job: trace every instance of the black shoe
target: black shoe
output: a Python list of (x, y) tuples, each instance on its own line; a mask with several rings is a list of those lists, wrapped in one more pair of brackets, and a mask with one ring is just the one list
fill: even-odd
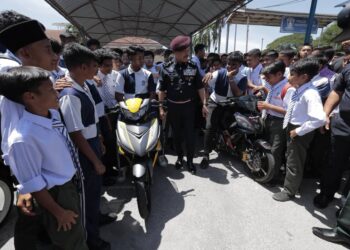
[(209, 157), (210, 156), (206, 155), (205, 156), (204, 155), (200, 164), (200, 167), (203, 169), (207, 169), (209, 166)]
[(323, 209), (327, 207), (329, 203), (333, 200), (333, 197), (328, 196), (322, 193), (319, 194), (314, 197), (314, 198), (313, 202), (314, 206), (320, 209)]
[(94, 241), (93, 242), (88, 240), (87, 243), (89, 250), (111, 250), (111, 246), (110, 243), (107, 242), (99, 238), (98, 240)]
[(181, 169), (183, 166), (183, 162), (184, 164), (183, 158), (178, 157), (178, 158), (175, 164), (175, 168), (177, 169)]
[(187, 165), (188, 171), (195, 175), (196, 173), (196, 169), (195, 165), (191, 162), (188, 162)]
[(103, 179), (103, 186), (107, 186), (106, 187), (112, 186), (116, 184), (116, 182), (113, 178), (108, 176), (104, 176)]
[(323, 228), (313, 227), (312, 230), (314, 234), (315, 235), (324, 240), (335, 243), (344, 244), (350, 246), (350, 237), (346, 236), (346, 235), (341, 233), (335, 228), (331, 229), (327, 229)]
[(116, 221), (116, 217), (111, 216), (107, 214), (104, 214), (100, 213), (99, 216), (99, 226), (103, 226), (114, 222)]

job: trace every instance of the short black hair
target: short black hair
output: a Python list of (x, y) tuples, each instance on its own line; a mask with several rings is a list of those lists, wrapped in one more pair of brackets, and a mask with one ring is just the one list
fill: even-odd
[(15, 67), (4, 73), (0, 73), (0, 94), (13, 101), (19, 103), (23, 104), (22, 95), (26, 92), (38, 92), (38, 88), (42, 85), (44, 81), (49, 80), (51, 75), (50, 72), (45, 70), (38, 67), (30, 66), (23, 66), (19, 67)]
[(328, 61), (332, 59), (333, 58), (335, 54), (335, 50), (332, 48), (328, 48), (324, 50), (324, 53), (328, 60)]
[(266, 52), (265, 56), (275, 59), (279, 58), (278, 57), (278, 52), (275, 50), (270, 50), (266, 51)]
[[(6, 28), (15, 24), (21, 23), (27, 21), (32, 20), (32, 19), (15, 11), (11, 10), (7, 10), (7, 11), (0, 12), (0, 31), (1, 31)], [(18, 39), (20, 39), (19, 37)]]
[(316, 55), (312, 55), (307, 58), (310, 58), (316, 60), (319, 64), (323, 66), (328, 64), (328, 59), (322, 51), (321, 53), (320, 53)]
[(250, 50), (247, 54), (247, 56), (250, 56), (261, 57), (261, 53), (260, 49), (254, 49)]
[(86, 42), (86, 46), (89, 48), (90, 46), (95, 45), (99, 48), (101, 47), (101, 45), (99, 41), (96, 39), (92, 38), (90, 39)]
[(294, 50), (290, 49), (285, 49), (287, 50), (282, 50), (278, 53), (285, 56), (286, 56), (290, 59), (292, 59), (296, 54), (296, 52)]
[(194, 46), (195, 55), (196, 54), (201, 50), (204, 50), (206, 47), (206, 45), (201, 43), (197, 44)]
[(88, 48), (77, 43), (69, 43), (65, 45), (63, 52), (63, 58), (68, 70), (70, 70), (76, 67), (78, 67), (84, 64), (89, 64), (92, 62), (98, 62), (98, 61), (94, 53), (89, 49)]
[(319, 69), (319, 65), (318, 61), (312, 58), (303, 58), (294, 63), (290, 68), (290, 72), (293, 73), (295, 73), (299, 75), (306, 74), (309, 76), (309, 80), (313, 78), (314, 76), (318, 74)]
[(122, 56), (123, 52), (123, 50), (118, 48), (113, 48), (112, 50), (116, 53), (120, 55), (118, 56)]
[(138, 52), (144, 53), (145, 50), (144, 47), (140, 46), (141, 45), (138, 45), (134, 46), (129, 46), (127, 50), (126, 51), (129, 57), (130, 56), (136, 55), (137, 51)]
[(56, 54), (61, 54), (63, 50), (63, 48), (60, 43), (60, 42), (54, 39), (50, 39), (51, 47), (52, 47), (52, 51)]
[(147, 51), (144, 51), (144, 56), (150, 56), (154, 59), (155, 56), (153, 52), (149, 50), (145, 50)]
[(221, 55), (221, 58), (225, 56), (227, 57), (229, 55), (225, 53)]
[(114, 59), (115, 56), (114, 55), (112, 51), (108, 49), (104, 48), (101, 48), (96, 50), (95, 49), (94, 53), (97, 59), (98, 64), (101, 65), (103, 64), (104, 60), (109, 60)]
[(237, 62), (241, 64), (242, 64), (244, 60), (243, 55), (242, 53), (238, 51), (233, 51), (235, 52), (230, 53), (227, 58), (227, 62), (229, 63), (232, 62)]
[(168, 56), (172, 54), (174, 52), (172, 50), (168, 49), (166, 49), (163, 54), (164, 56)]
[(262, 74), (265, 75), (270, 74), (274, 74), (272, 75), (279, 73), (277, 72), (281, 72), (283, 75), (285, 72), (285, 64), (281, 61), (277, 61), (267, 66), (262, 70)]

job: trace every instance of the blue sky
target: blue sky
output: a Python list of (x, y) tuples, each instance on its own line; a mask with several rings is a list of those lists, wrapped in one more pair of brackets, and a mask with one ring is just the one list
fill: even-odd
[[(68, 22), (43, 0), (1, 0), (1, 11), (11, 9), (19, 12), (41, 21), (48, 29), (56, 29), (56, 27), (52, 25), (53, 23)], [(292, 3), (287, 5), (275, 7), (267, 7), (269, 6), (291, 2), (291, 0), (254, 0), (246, 7), (251, 8), (259, 8), (271, 10), (282, 11), (304, 12), (308, 12), (311, 4), (311, 0), (296, 0)], [(264, 40), (264, 47), (275, 39), (286, 34), (279, 33), (279, 27), (250, 26), (250, 33), (248, 46), (248, 50), (254, 48), (260, 48), (262, 37)], [(338, 7), (336, 9), (334, 6), (345, 1), (346, 0), (318, 0), (316, 12), (318, 14), (336, 14), (342, 9)], [(245, 51), (246, 33), (246, 25), (238, 25), (237, 34), (237, 42), (236, 49)], [(231, 25), (229, 41), (229, 51), (233, 51), (234, 31), (234, 26)], [(226, 44), (226, 28), (224, 27), (222, 34), (221, 52), (224, 51)], [(318, 34), (320, 33), (320, 28)]]

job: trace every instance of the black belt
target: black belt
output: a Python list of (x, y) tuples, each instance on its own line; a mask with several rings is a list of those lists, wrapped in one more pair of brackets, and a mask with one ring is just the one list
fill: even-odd
[(279, 117), (268, 114), (267, 114), (266, 118), (268, 119), (275, 120), (284, 120), (284, 118), (283, 117)]

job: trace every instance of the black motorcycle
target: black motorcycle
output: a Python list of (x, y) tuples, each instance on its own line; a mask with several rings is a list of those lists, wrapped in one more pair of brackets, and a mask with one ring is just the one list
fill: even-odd
[(241, 97), (233, 97), (219, 103), (225, 110), (219, 125), (220, 129), (217, 135), (217, 150), (227, 152), (241, 159), (248, 166), (255, 181), (262, 183), (266, 183), (272, 180), (275, 172), (274, 166), (275, 162), (274, 158), (271, 152), (271, 145), (263, 139), (263, 123), (257, 108), (257, 102), (260, 98), (253, 96), (243, 96)]

